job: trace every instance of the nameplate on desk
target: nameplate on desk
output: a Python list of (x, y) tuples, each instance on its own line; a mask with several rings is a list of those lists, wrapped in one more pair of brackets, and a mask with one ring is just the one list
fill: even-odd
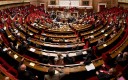
[(85, 67), (87, 71), (94, 70), (95, 68), (94, 64), (92, 63), (88, 64), (90, 65), (85, 65)]
[(4, 48), (3, 51), (7, 51), (7, 48)]
[(58, 55), (55, 53), (49, 53), (50, 56), (52, 56), (56, 57)]
[(33, 33), (28, 33), (31, 35), (33, 35)]
[(11, 51), (9, 51), (8, 54), (11, 54)]
[(63, 57), (66, 57), (67, 54), (62, 54)]
[(18, 57), (17, 53), (16, 55), (15, 53), (14, 58), (17, 59)]
[(44, 55), (48, 56), (48, 53), (44, 52), (41, 52), (42, 55)]
[(15, 33), (18, 33), (18, 30), (15, 30)]
[(109, 34), (104, 34), (104, 36), (107, 36)]
[(28, 64), (33, 67), (35, 66), (35, 63), (31, 62)]
[(4, 30), (6, 30), (6, 27), (4, 27)]
[(18, 33), (16, 34), (20, 36), (20, 33)]
[(91, 37), (90, 35), (90, 38), (94, 38), (93, 34)]
[(11, 35), (8, 36), (9, 38), (13, 36)]
[(104, 31), (105, 30), (101, 30), (102, 34)]
[(65, 42), (68, 42), (68, 40), (65, 40)]
[(87, 51), (84, 51), (81, 53), (86, 54), (87, 54)]
[(66, 45), (66, 47), (72, 47), (72, 45)]
[(91, 31), (91, 33), (94, 33), (94, 31)]
[(37, 23), (34, 23), (30, 25), (34, 26), (37, 25), (35, 24)]
[(28, 49), (32, 52), (35, 52), (35, 49), (33, 48)]
[(108, 44), (103, 44), (104, 47), (108, 46), (106, 45)]
[[(52, 46), (46, 43), (44, 43), (44, 46)], [(55, 46), (54, 45), (54, 47), (55, 47)]]

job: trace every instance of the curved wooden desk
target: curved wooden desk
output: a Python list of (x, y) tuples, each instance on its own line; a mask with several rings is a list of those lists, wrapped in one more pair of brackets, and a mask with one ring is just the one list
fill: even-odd
[[(66, 65), (49, 65), (40, 63), (36, 61), (28, 60), (30, 59), (25, 58), (24, 63), (25, 64), (29, 67), (40, 71), (47, 72), (49, 67), (52, 66), (62, 68), (64, 71), (69, 70), (69, 72), (76, 72), (85, 71), (86, 70), (85, 66), (87, 65), (76, 64)], [(11, 49), (11, 50), (6, 51), (9, 53), (7, 54), (11, 56), (11, 57), (19, 62), (20, 62), (23, 57), (23, 56), (20, 55)], [(103, 64), (104, 63), (102, 59), (103, 58), (98, 58), (100, 59), (93, 60), (92, 63), (95, 67), (95, 68)]]
[(101, 49), (102, 49), (107, 46), (114, 42), (115, 40), (119, 38), (119, 36), (123, 33), (124, 29), (124, 26), (123, 26), (116, 35), (112, 38), (111, 38), (108, 40), (103, 44), (98, 46), (99, 51)]

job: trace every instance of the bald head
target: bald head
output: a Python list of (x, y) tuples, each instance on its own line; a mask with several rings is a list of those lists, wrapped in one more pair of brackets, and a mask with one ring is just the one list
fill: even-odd
[(127, 56), (128, 54), (128, 52), (124, 52), (124, 54), (122, 55)]
[(26, 71), (26, 66), (27, 65), (23, 64), (20, 66), (20, 70), (24, 71), (25, 69)]
[(5, 77), (5, 79), (3, 80), (10, 80), (9, 77)]
[(110, 68), (109, 71), (110, 76), (111, 75), (115, 73), (117, 71), (113, 68)]

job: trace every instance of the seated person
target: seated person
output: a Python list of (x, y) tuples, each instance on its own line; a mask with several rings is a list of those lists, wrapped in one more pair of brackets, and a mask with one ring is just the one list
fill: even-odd
[(26, 69), (27, 68), (25, 64), (23, 64), (24, 58), (23, 58), (20, 63), (18, 69), (18, 80), (34, 80), (38, 77), (36, 76), (34, 76), (32, 72)]
[(74, 64), (75, 62), (74, 63), (74, 58), (73, 57), (69, 57), (67, 53), (66, 57), (64, 57), (64, 63), (67, 64)]
[(63, 57), (61, 53), (59, 53), (58, 52), (57, 57), (54, 58), (55, 62), (55, 65), (64, 65), (64, 62)]
[(50, 37), (46, 37), (45, 40), (45, 42), (52, 42), (52, 39)]
[(119, 55), (118, 53), (118, 56), (116, 58), (116, 63), (120, 64), (121, 65), (125, 65), (128, 61), (128, 52), (121, 53), (121, 51)]
[(48, 74), (44, 76), (44, 80), (61, 80), (61, 78), (67, 74), (69, 74), (68, 70), (67, 72), (65, 72), (62, 70), (58, 68), (50, 67), (48, 70)]
[(40, 54), (39, 56), (39, 60), (38, 58), (39, 62), (46, 64), (49, 64), (49, 58), (50, 57), (46, 56)]
[(95, 57), (92, 51), (92, 49), (90, 49), (86, 52), (88, 53), (84, 56), (86, 57), (83, 57), (84, 61), (85, 66), (86, 65), (90, 63), (91, 63), (91, 61), (95, 59)]
[(108, 69), (110, 70), (102, 70), (96, 71), (96, 74), (99, 79), (100, 80), (109, 80), (115, 76), (115, 69), (113, 68)]

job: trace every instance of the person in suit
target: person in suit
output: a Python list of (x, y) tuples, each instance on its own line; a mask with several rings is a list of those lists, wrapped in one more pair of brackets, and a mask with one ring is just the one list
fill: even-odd
[(64, 77), (66, 74), (69, 74), (68, 70), (67, 72), (64, 72), (63, 70), (59, 68), (50, 67), (48, 70), (48, 75), (47, 73), (44, 77), (44, 80), (61, 80), (63, 76)]
[(64, 56), (64, 63), (67, 64), (74, 64), (75, 62), (74, 63), (74, 58), (73, 57), (69, 57), (68, 53), (65, 58)]
[(125, 66), (128, 61), (128, 52), (121, 53), (121, 51), (119, 55), (118, 53), (118, 56), (116, 58), (116, 63), (122, 65), (124, 65)]
[(45, 56), (40, 54), (39, 57), (38, 61), (45, 64), (49, 64), (50, 61), (49, 56)]
[(111, 68), (108, 70), (102, 70), (96, 71), (96, 74), (99, 80), (109, 80), (115, 76), (115, 72), (116, 72), (115, 68)]
[(60, 53), (59, 53), (56, 55), (58, 56), (54, 58), (55, 64), (58, 65), (64, 65), (64, 61), (63, 58), (64, 58), (62, 54)]
[(89, 48), (87, 51), (87, 55), (83, 56), (85, 66), (86, 64), (87, 66), (90, 62), (91, 63), (92, 60), (95, 59), (95, 54), (94, 56), (92, 48)]
[(37, 76), (34, 76), (34, 75), (31, 71), (27, 70), (27, 68), (25, 64), (22, 62), (24, 62), (24, 58), (23, 57), (20, 63), (19, 62), (18, 73), (18, 80), (36, 80)]

